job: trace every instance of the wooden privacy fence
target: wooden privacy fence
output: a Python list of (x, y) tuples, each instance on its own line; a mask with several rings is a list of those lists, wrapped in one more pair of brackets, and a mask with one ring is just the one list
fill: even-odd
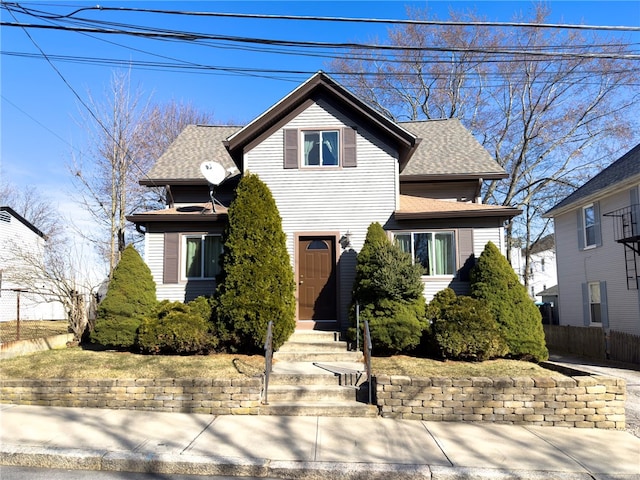
[(603, 329), (594, 327), (561, 326), (555, 325), (543, 325), (547, 346), (551, 352), (566, 353), (601, 360), (606, 359), (628, 363), (640, 364), (640, 337), (625, 333), (610, 330), (608, 339)]

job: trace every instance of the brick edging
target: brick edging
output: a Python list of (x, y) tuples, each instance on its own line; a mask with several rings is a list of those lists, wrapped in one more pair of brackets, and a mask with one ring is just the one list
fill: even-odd
[(626, 384), (624, 380), (615, 378), (591, 376), (557, 377), (499, 377), (493, 378), (479, 377), (453, 378), (376, 375), (377, 404), (383, 417), (437, 421), (478, 422), (613, 429), (623, 430), (625, 426), (625, 414)]

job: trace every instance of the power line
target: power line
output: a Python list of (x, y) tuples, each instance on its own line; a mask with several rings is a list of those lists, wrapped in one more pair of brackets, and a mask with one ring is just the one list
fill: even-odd
[(315, 48), (353, 49), (383, 51), (414, 52), (440, 52), (481, 53), (501, 55), (511, 55), (534, 56), (548, 58), (559, 57), (574, 58), (599, 59), (640, 60), (640, 54), (597, 53), (523, 50), (493, 47), (484, 48), (478, 47), (432, 47), (404, 45), (367, 44), (348, 42), (323, 42), (270, 39), (207, 34), (190, 32), (182, 32), (131, 30), (123, 30), (100, 28), (53, 26), (49, 25), (0, 22), (0, 26), (11, 27), (19, 27), (25, 30), (30, 29), (41, 29), (93, 33), (93, 34), (126, 35), (147, 38), (181, 40), (193, 42), (204, 40), (224, 41), (245, 44), (254, 44), (280, 46)]
[(309, 16), (271, 14), (254, 14), (188, 11), (159, 9), (144, 9), (140, 8), (97, 6), (79, 8), (65, 15), (54, 14), (33, 9), (28, 9), (17, 3), (10, 3), (4, 3), (20, 9), (26, 13), (37, 12), (42, 16), (47, 16), (51, 19), (71, 18), (80, 12), (89, 11), (95, 11), (106, 12), (110, 11), (121, 12), (149, 13), (175, 15), (229, 18), (275, 20), (310, 21), (323, 22), (359, 23), (382, 24), (440, 26), (500, 27), (563, 29), (612, 31), (625, 31), (636, 32), (640, 31), (640, 27), (625, 26), (571, 24), (558, 24), (523, 22), (460, 21), (453, 21), (402, 19), (390, 19), (343, 17)]

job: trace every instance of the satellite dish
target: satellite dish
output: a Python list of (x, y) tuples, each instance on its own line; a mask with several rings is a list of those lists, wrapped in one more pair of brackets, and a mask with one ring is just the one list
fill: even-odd
[(225, 169), (220, 163), (211, 161), (207, 161), (202, 163), (200, 167), (201, 172), (207, 181), (212, 185), (217, 186), (221, 184), (225, 179), (227, 175), (227, 171)]

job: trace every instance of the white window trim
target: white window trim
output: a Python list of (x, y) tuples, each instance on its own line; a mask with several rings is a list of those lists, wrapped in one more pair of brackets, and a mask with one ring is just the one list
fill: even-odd
[[(595, 230), (596, 226), (595, 215), (595, 207), (593, 203), (583, 206), (581, 211), (582, 217), (582, 233), (584, 241), (584, 250), (592, 249), (597, 247), (597, 243), (595, 239)], [(587, 218), (585, 212), (589, 208), (593, 209), (594, 217), (594, 222), (592, 226), (594, 229), (594, 243), (589, 244), (587, 238)]]
[[(342, 135), (342, 127), (323, 127), (321, 128), (317, 128), (301, 129), (299, 134), (300, 168), (305, 169), (329, 170), (336, 169), (341, 169), (343, 160), (342, 144), (343, 140)], [(312, 133), (317, 133), (321, 135), (326, 132), (333, 132), (337, 133), (338, 141), (338, 150), (337, 148), (338, 161), (336, 165), (325, 165), (321, 164), (317, 165), (307, 165), (305, 162), (305, 154), (304, 150), (305, 138), (305, 134)], [(321, 158), (321, 151), (320, 153), (320, 160)]]
[[(587, 287), (588, 299), (587, 299), (589, 306), (589, 326), (602, 328), (602, 322), (595, 322), (592, 320), (591, 305), (592, 305), (591, 298), (591, 285), (597, 285), (600, 293), (601, 299), (599, 305), (602, 310), (602, 293), (600, 290), (600, 282), (587, 282)], [(601, 315), (602, 318), (602, 312)]]
[[(187, 238), (201, 238), (201, 243), (202, 253), (204, 253), (204, 237), (218, 237), (221, 239), (222, 235), (218, 234), (200, 233), (181, 234), (181, 252), (179, 269), (180, 267), (180, 278), (182, 282), (195, 281), (208, 281), (215, 280), (215, 277), (206, 277), (202, 276), (198, 277), (189, 277), (186, 275), (187, 255)], [(201, 270), (204, 276), (204, 254), (201, 257)]]
[(422, 275), (422, 279), (454, 279), (457, 274), (458, 265), (457, 256), (457, 236), (455, 230), (409, 230), (405, 231), (398, 231), (392, 232), (394, 242), (396, 235), (410, 235), (411, 243), (412, 262), (415, 264), (415, 255), (412, 253), (415, 252), (414, 241), (414, 234), (421, 233), (428, 233), (432, 234), (441, 233), (450, 233), (453, 237), (453, 268), (454, 272), (451, 274), (435, 274), (431, 275), (427, 273)]

